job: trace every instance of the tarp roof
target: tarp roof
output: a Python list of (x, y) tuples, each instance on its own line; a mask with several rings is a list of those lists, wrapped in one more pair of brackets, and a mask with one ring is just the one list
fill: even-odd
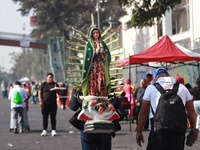
[(18, 80), (21, 82), (27, 82), (31, 80), (27, 77), (24, 77)]
[(128, 56), (130, 57), (126, 59), (118, 66), (123, 66), (127, 65), (138, 64), (153, 62), (158, 62), (173, 63), (177, 63), (189, 61), (200, 61), (200, 54), (193, 52), (179, 45), (175, 45), (170, 39), (167, 35), (166, 35), (155, 44), (151, 47), (141, 52), (134, 55)]

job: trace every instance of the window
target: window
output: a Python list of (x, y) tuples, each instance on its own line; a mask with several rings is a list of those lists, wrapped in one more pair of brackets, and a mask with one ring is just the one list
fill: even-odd
[(176, 34), (189, 30), (189, 5), (187, 1), (188, 0), (183, 0), (181, 4), (175, 7), (172, 13), (172, 34)]
[(131, 21), (129, 21), (125, 23), (125, 29), (127, 30), (131, 28)]

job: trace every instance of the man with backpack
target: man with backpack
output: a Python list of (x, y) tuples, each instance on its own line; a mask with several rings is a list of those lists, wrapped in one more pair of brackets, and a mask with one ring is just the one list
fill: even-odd
[[(187, 118), (189, 119), (192, 129), (195, 129), (196, 121), (196, 117), (192, 100), (192, 97), (190, 93), (187, 89), (183, 84), (176, 83), (176, 79), (170, 75), (165, 68), (158, 68), (155, 72), (155, 79), (156, 83), (147, 87), (144, 94), (143, 99), (142, 105), (139, 116), (136, 137), (136, 142), (140, 147), (142, 142), (144, 142), (142, 131), (143, 127), (145, 123), (147, 114), (151, 112), (150, 118), (152, 123), (152, 127), (148, 138), (147, 150), (184, 150), (185, 135), (187, 127)], [(196, 135), (195, 140), (197, 139), (198, 135)]]
[[(25, 91), (21, 86), (21, 83), (18, 81), (16, 81), (14, 85), (14, 88), (12, 88), (9, 94), (8, 100), (9, 98), (11, 101), (11, 116), (13, 121), (14, 133), (16, 134), (23, 131), (24, 123), (24, 116), (23, 112), (24, 114), (25, 102), (23, 102), (27, 99), (27, 95)], [(18, 125), (18, 114), (20, 117), (20, 122)], [(19, 128), (19, 131), (18, 130)]]

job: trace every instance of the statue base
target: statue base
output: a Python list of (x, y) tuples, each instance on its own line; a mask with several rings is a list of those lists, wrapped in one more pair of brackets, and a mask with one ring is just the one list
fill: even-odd
[(111, 133), (115, 131), (115, 128), (113, 123), (112, 122), (102, 121), (87, 121), (84, 126), (84, 132), (87, 133)]

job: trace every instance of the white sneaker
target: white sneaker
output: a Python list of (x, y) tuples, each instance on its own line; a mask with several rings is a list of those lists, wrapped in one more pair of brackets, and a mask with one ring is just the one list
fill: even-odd
[(51, 136), (56, 136), (57, 134), (55, 130), (52, 130), (51, 134), (53, 135)]
[(41, 134), (41, 136), (47, 136), (47, 132), (48, 131), (44, 130), (43, 131)]

